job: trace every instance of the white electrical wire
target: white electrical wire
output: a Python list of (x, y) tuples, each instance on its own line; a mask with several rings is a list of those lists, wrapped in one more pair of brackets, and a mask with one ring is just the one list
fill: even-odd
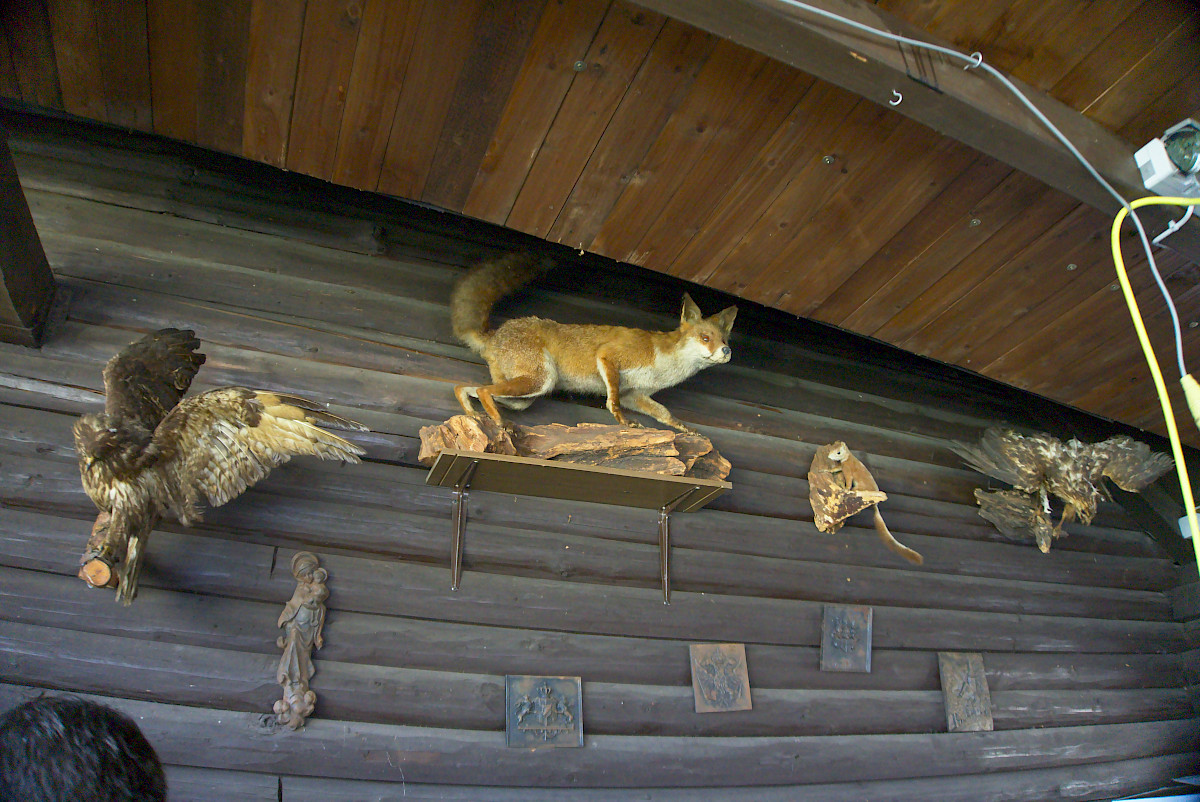
[(1190, 219), (1194, 212), (1195, 206), (1188, 206), (1183, 216), (1178, 220), (1170, 222), (1167, 228), (1153, 239), (1152, 244), (1159, 245), (1163, 239), (1172, 234), (1180, 228)]
[(1181, 326), (1174, 302), (1159, 272), (1152, 250), (1152, 244), (1140, 219), (1131, 205), (1093, 166), (1074, 145), (1024, 93), (1001, 72), (983, 61), (982, 55), (978, 52), (968, 55), (950, 48), (891, 33), (797, 0), (777, 0), (788, 6), (808, 12), (880, 38), (940, 53), (967, 63), (966, 69), (980, 68), (996, 79), (1006, 88), (1033, 114), (1085, 169), (1128, 213), (1136, 228), (1152, 274), (1169, 310), (1174, 332), (1177, 363), (1181, 378), (1187, 374), (1183, 352)]

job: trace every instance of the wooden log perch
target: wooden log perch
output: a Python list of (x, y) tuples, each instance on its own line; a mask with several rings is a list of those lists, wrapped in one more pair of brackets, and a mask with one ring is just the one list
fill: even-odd
[(424, 465), (432, 465), (442, 450), (462, 450), (511, 455), (518, 455), (509, 432), (485, 417), (478, 418), (465, 415), (456, 415), (440, 425), (422, 427), (419, 432), (421, 443), (418, 459)]
[(431, 465), (441, 451), (452, 449), (507, 454), (604, 467), (724, 480), (733, 466), (714, 450), (711, 441), (702, 435), (659, 429), (626, 427), (614, 424), (583, 423), (575, 426), (559, 424), (502, 429), (488, 419), (458, 415), (441, 425), (422, 428), (419, 461)]
[(118, 579), (116, 567), (122, 558), (125, 550), (125, 543), (116, 543), (117, 538), (111, 537), (109, 525), (112, 516), (106, 512), (100, 512), (93, 525), (92, 531), (80, 560), (79, 577), (92, 587), (117, 587)]

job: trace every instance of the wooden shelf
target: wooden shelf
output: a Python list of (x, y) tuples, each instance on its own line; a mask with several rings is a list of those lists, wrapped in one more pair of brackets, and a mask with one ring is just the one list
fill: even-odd
[(696, 511), (732, 487), (730, 483), (719, 480), (693, 478), (583, 465), (533, 458), (468, 451), (448, 450), (440, 453), (426, 478), (426, 485), (451, 487), (455, 491), (451, 563), (452, 589), (457, 590), (461, 579), (466, 517), (465, 496), (472, 489), (509, 494), (611, 504), (659, 510), (660, 573), (664, 603), (670, 604), (670, 513)]
[(455, 487), (473, 463), (477, 465), (470, 481), (470, 489), (510, 494), (602, 503), (642, 508), (660, 509), (690, 492), (694, 495), (686, 499), (672, 511), (688, 512), (697, 510), (733, 487), (730, 483), (718, 480), (671, 476), (645, 472), (589, 466), (534, 458), (455, 450), (440, 453), (426, 478), (427, 485)]

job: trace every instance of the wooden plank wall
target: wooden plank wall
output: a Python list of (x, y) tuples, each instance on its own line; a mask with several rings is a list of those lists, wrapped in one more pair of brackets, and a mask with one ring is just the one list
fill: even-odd
[[(131, 0), (117, 4), (33, 0), (5, 5), (0, 25), (0, 95), (274, 164), (340, 184), (418, 200), (556, 242), (701, 283), (766, 305), (849, 329), (1140, 428), (1163, 432), (1160, 408), (1114, 279), (1107, 247), (1107, 220), (1058, 192), (891, 112), (725, 41), (620, 0), (523, 0), (511, 3), (331, 0), (298, 3)], [(989, 61), (1127, 137), (1134, 147), (1200, 108), (1200, 12), (1186, 0), (963, 2), (884, 0), (884, 8)], [(1185, 352), (1194, 359), (1200, 348), (1192, 323), (1200, 314), (1195, 268), (1163, 250), (1162, 267), (1185, 324)], [(1158, 351), (1172, 353), (1169, 317), (1135, 247), (1129, 247), (1132, 274)], [(1200, 446), (1200, 434), (1185, 414), (1181, 424), (1190, 443)]]
[[(91, 694), (136, 716), (169, 767), (174, 791), (190, 799), (559, 799), (567, 786), (589, 799), (796, 799), (847, 799), (977, 798), (1044, 799), (1068, 783), (1079, 800), (1139, 790), (1196, 768), (1200, 743), (1185, 672), (1196, 646), (1170, 593), (1186, 575), (1112, 503), (1047, 553), (1006, 541), (976, 515), (971, 495), (979, 480), (945, 446), (1000, 421), (1098, 435), (1111, 426), (879, 346), (750, 306), (741, 310), (733, 338), (734, 360), (660, 396), (680, 417), (697, 425), (735, 465), (732, 491), (707, 510), (674, 518), (674, 602), (660, 603), (654, 512), (471, 493), (462, 590), (449, 591), (450, 493), (426, 486), (416, 458), (418, 428), (456, 413), (451, 384), (483, 376), (485, 368), (450, 335), (446, 302), (452, 282), (472, 260), (519, 244), (513, 233), (153, 142), (138, 151), (124, 137), (20, 116), (4, 121), (45, 249), (70, 301), (40, 352), (0, 345), (0, 709), (45, 689)], [(100, 405), (101, 365), (124, 343), (163, 325), (195, 327), (208, 354), (197, 387), (237, 383), (302, 393), (370, 426), (367, 462), (355, 467), (296, 461), (192, 530), (166, 524), (153, 534), (139, 599), (128, 609), (73, 576), (94, 510), (81, 490), (70, 437), (75, 415)], [(568, 319), (670, 327), (682, 284), (559, 250), (560, 269), (510, 308)], [(302, 732), (275, 731), (266, 715), (278, 694), (275, 619), (295, 584), (284, 566), (298, 548), (316, 551), (331, 577), (325, 647), (316, 654), (318, 710)], [(833, 537), (814, 530), (804, 477), (816, 446), (838, 438), (851, 443), (890, 495), (884, 511), (893, 532), (927, 559), (919, 570), (882, 548), (865, 517)], [(503, 747), (503, 677), (507, 672), (582, 676), (586, 748), (530, 752)], [(755, 709), (725, 716), (694, 714), (686, 644), (705, 641), (746, 643)], [(997, 719), (995, 733), (947, 735), (937, 673), (937, 650), (982, 651)], [(820, 672), (818, 639), (824, 603), (874, 605), (874, 670), (867, 675)], [(606, 420), (601, 407), (551, 398), (513, 417), (526, 422)], [(726, 300), (699, 289), (700, 305), (715, 310)]]

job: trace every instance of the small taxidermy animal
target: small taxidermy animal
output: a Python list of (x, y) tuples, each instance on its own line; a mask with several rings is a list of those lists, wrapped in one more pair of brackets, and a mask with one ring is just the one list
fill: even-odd
[(820, 532), (835, 533), (846, 519), (869, 506), (874, 506), (874, 526), (881, 540), (887, 548), (918, 565), (923, 564), (923, 557), (917, 552), (899, 543), (889, 531), (878, 509), (878, 504), (888, 497), (880, 490), (873, 477), (863, 463), (853, 455), (844, 442), (836, 441), (818, 448), (809, 471), (810, 499), (814, 513), (814, 522)]
[(659, 332), (617, 326), (564, 324), (535, 317), (516, 318), (492, 330), (487, 322), (493, 306), (502, 298), (550, 269), (552, 263), (518, 252), (478, 265), (457, 283), (451, 298), (453, 333), (487, 360), (492, 384), (456, 386), (455, 395), (467, 414), (476, 414), (469, 399), (477, 397), (487, 414), (497, 423), (503, 423), (496, 402), (516, 410), (526, 409), (535, 399), (557, 389), (607, 396), (606, 407), (621, 425), (639, 425), (625, 418), (626, 406), (678, 430), (693, 431), (650, 395), (679, 383), (705, 368), (729, 361), (731, 352), (727, 342), (738, 309), (732, 306), (706, 319), (688, 295), (684, 295), (680, 325), (675, 331)]
[(104, 412), (84, 414), (73, 427), (83, 487), (101, 512), (82, 562), (81, 574), (90, 584), (111, 585), (113, 566), (117, 566), (117, 598), (128, 606), (135, 596), (147, 537), (160, 516), (171, 516), (187, 526), (201, 521), (203, 500), (217, 507), (233, 499), (294, 455), (312, 455), (323, 459), (357, 463), (363, 449), (317, 426), (364, 431), (364, 426), (332, 414), (313, 402), (290, 395), (232, 387), (218, 388), (181, 401), (204, 359), (193, 331), (167, 328), (147, 335), (110, 358), (103, 371), (106, 399)]

